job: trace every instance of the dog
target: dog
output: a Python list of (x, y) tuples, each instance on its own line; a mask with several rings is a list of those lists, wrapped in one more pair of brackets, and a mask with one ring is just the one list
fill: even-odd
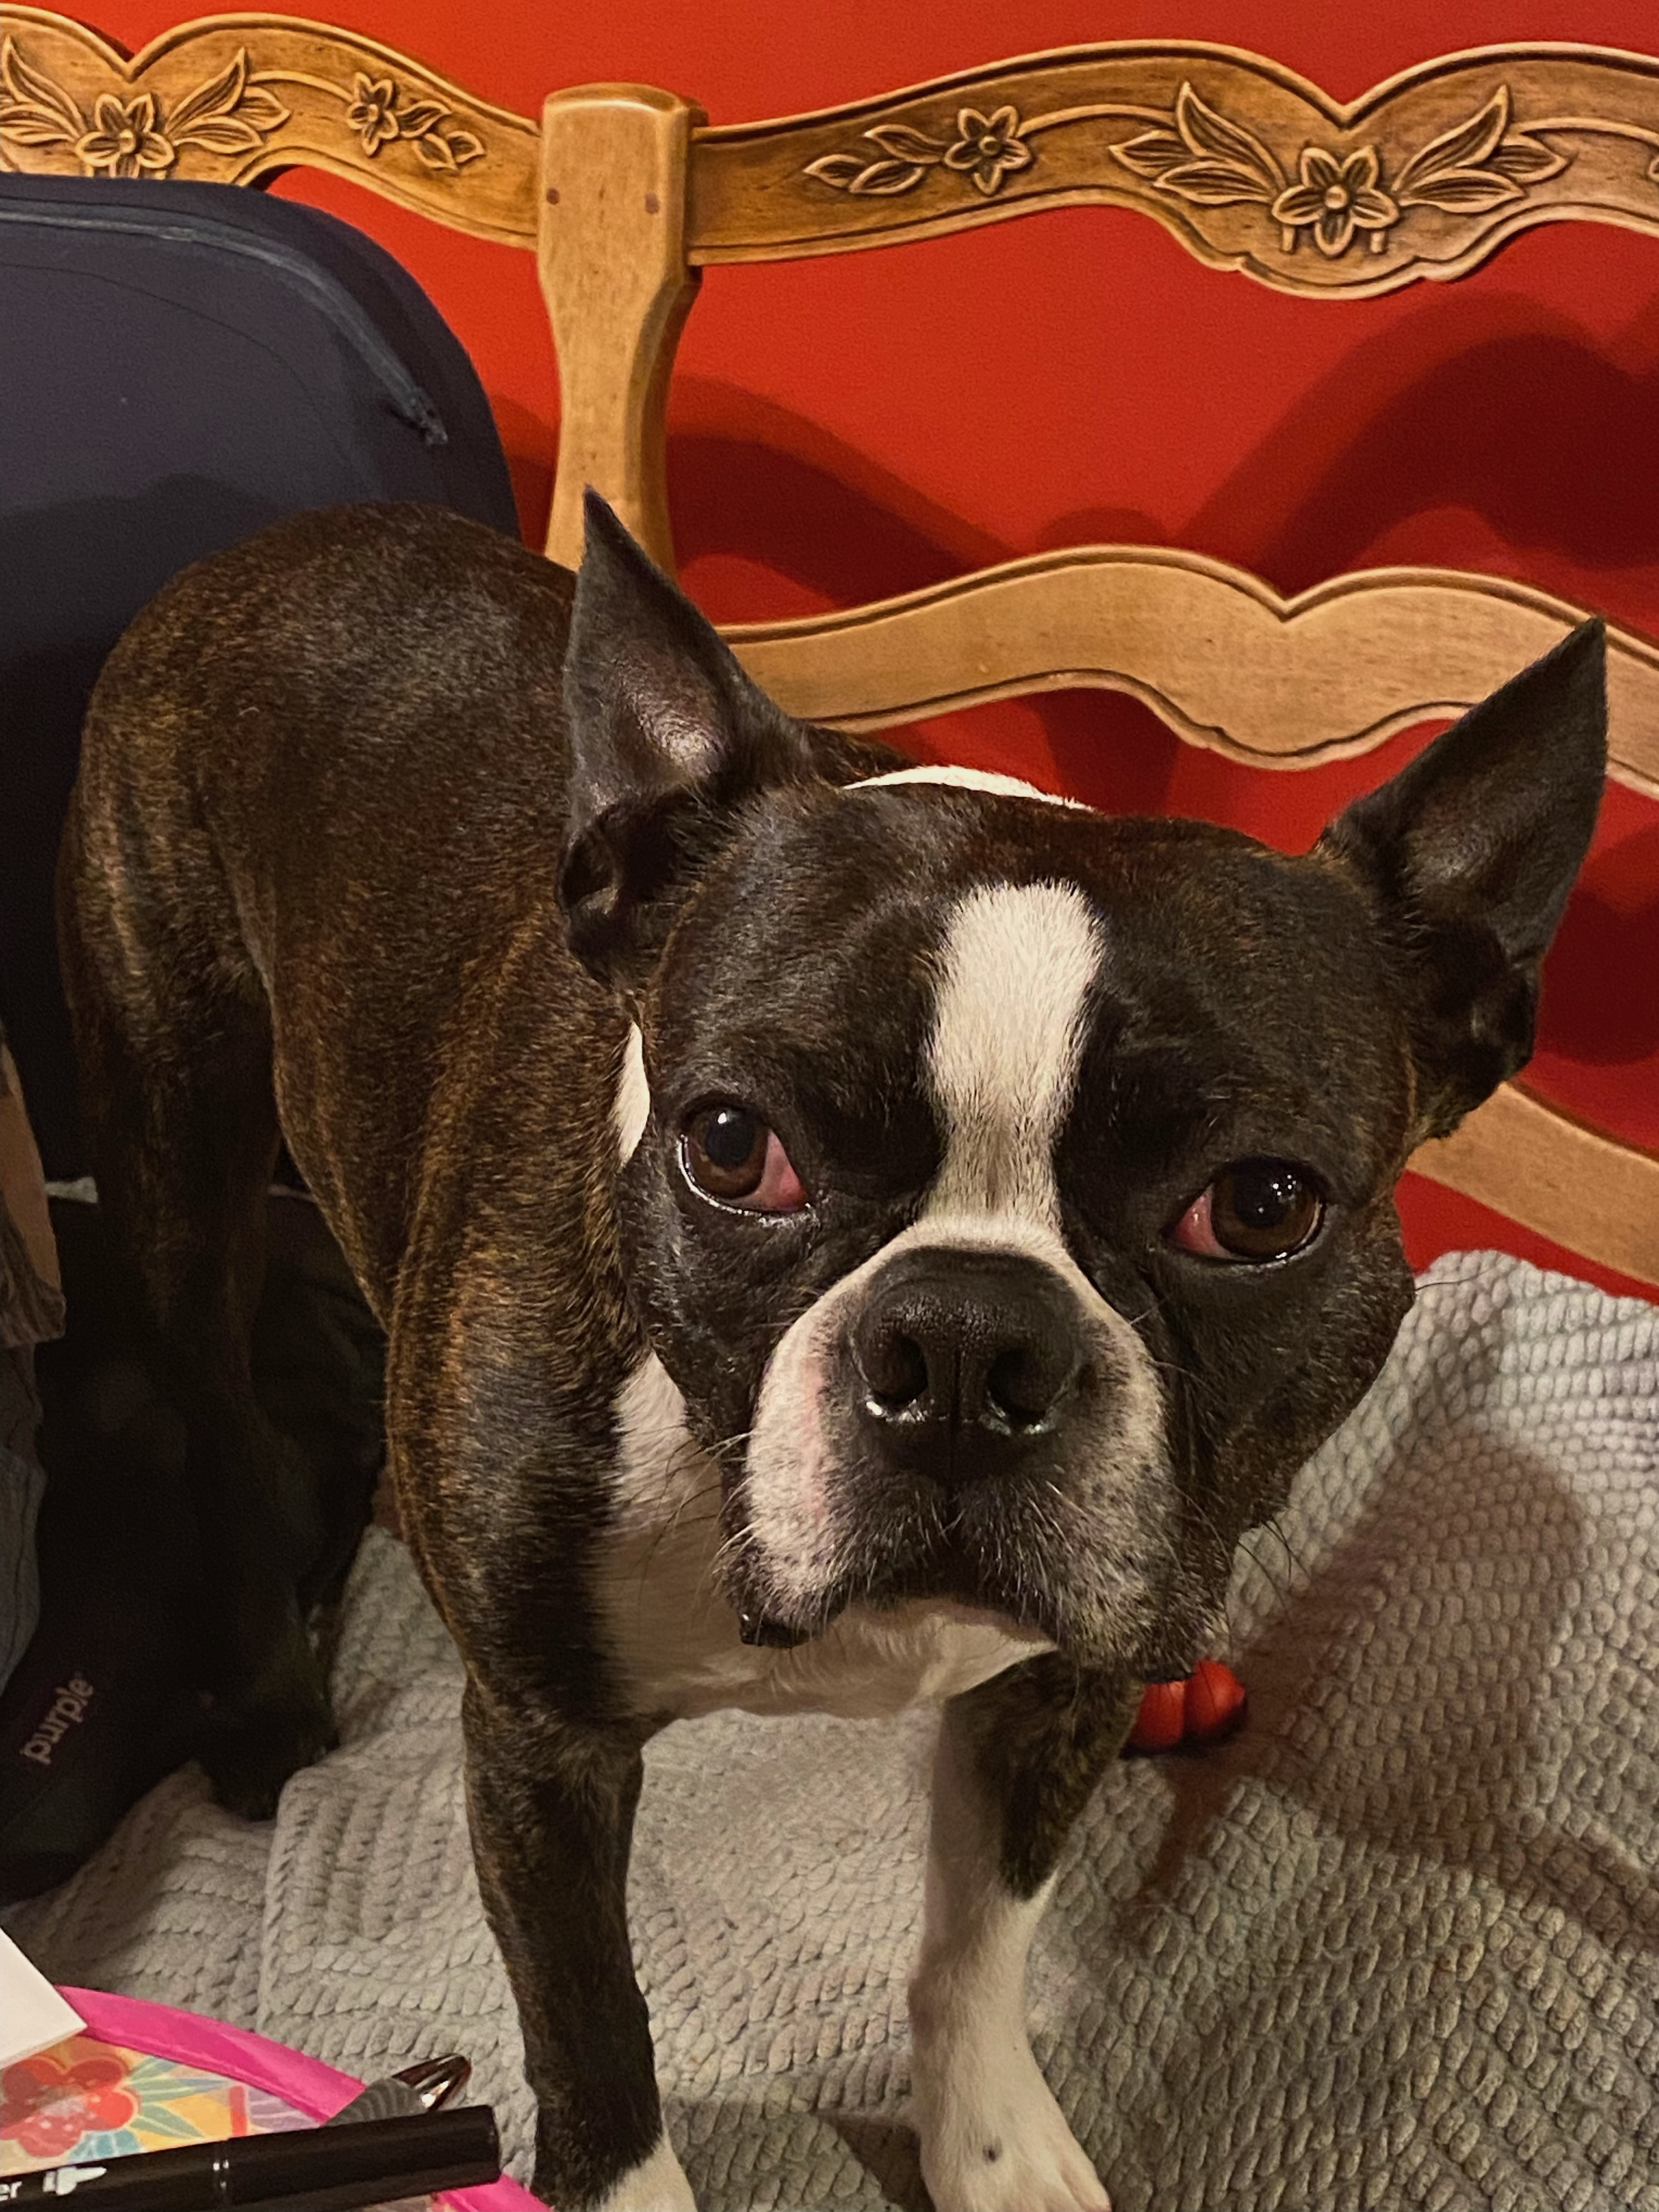
[(1146, 1682), (1187, 1674), (1214, 1631), (1238, 1537), (1274, 1514), (1296, 1470), (1363, 1397), (1413, 1296), (1392, 1194), (1402, 1167), (1528, 1058), (1541, 963), (1593, 830), (1606, 757), (1603, 634), (1583, 624), (1291, 859), (1217, 826), (1100, 815), (997, 776), (919, 766), (786, 715), (591, 495), (580, 576), (437, 508), (367, 507), (302, 515), (183, 573), (117, 646), (92, 702), (61, 862), (61, 929), (94, 1169), (166, 1385), (185, 1416), (204, 1540), (213, 1730), (205, 1760), (222, 1802), (257, 1816), (331, 1739), (325, 1692), (294, 1590), (308, 1530), (247, 1371), (267, 1180), (284, 1138), (387, 1334), (388, 1468), (414, 1559), (465, 1659), (465, 1784), (480, 1886), (514, 1990), (538, 2112), (535, 2187), (563, 2211), (655, 2212), (693, 2203), (665, 2133), (623, 1897), (644, 1741), (666, 1722), (723, 1707), (879, 1715), (924, 1698), (940, 1705), (922, 1946), (910, 1996), (921, 2169), (939, 2212), (1104, 2212), (1107, 2194), (1041, 2077), (1022, 2027), (1024, 1962), (1071, 1827), (1127, 1734)]

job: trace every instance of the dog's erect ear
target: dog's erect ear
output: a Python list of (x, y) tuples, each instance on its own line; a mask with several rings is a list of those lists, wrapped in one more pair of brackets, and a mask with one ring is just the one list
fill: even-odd
[(584, 555), (576, 588), (563, 681), (571, 749), (567, 836), (559, 884), (573, 950), (598, 979), (626, 990), (643, 978), (660, 950), (678, 890), (713, 855), (743, 805), (764, 788), (810, 781), (814, 774), (812, 736), (757, 689), (708, 622), (649, 560), (603, 500), (587, 492)]
[(1531, 1054), (1540, 969), (1594, 830), (1606, 763), (1605, 640), (1602, 623), (1592, 619), (1474, 708), (1387, 784), (1351, 805), (1325, 832), (1319, 849), (1340, 855), (1365, 881), (1405, 988), (1419, 1081), (1417, 1138), (1444, 1134)]

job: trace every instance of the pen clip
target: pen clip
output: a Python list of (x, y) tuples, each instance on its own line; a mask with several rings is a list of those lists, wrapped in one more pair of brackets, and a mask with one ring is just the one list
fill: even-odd
[(398, 2071), (393, 2077), (414, 2092), (424, 2111), (438, 2111), (447, 2104), (469, 2082), (472, 2070), (469, 2058), (457, 2052), (417, 2063)]

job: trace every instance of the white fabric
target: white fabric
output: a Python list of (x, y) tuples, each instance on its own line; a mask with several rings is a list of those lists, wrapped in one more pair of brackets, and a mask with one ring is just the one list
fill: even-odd
[[(1437, 1265), (1366, 1404), (1304, 1471), (1279, 1532), (1257, 1534), (1234, 1585), (1231, 1653), (1252, 1698), (1247, 1729), (1219, 1752), (1115, 1766), (1068, 1856), (1031, 1959), (1033, 2045), (1121, 2212), (1187, 2208), (1659, 2208), (1659, 1313), (1488, 1253)], [(193, 1770), (161, 1785), (71, 1884), (13, 1916), (18, 1936), (49, 1972), (222, 2014), (356, 2071), (450, 2047), (469, 2051), (523, 2172), (531, 2130), (513, 2013), (471, 1873), (460, 1792), (458, 1662), (399, 1546), (371, 1531), (349, 1589), (335, 1672), (343, 1748), (289, 1785), (274, 1826), (249, 1828), (212, 1808)], [(923, 2205), (906, 2099), (904, 1984), (920, 1923), (928, 1718), (892, 1723), (716, 1718), (670, 1730), (651, 1745), (633, 1869), (633, 1929), (655, 2026), (670, 2130), (703, 2207)]]

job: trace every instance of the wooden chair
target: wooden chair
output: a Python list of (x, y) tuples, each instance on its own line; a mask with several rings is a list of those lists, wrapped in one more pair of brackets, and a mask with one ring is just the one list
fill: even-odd
[[(548, 553), (577, 559), (582, 486), (597, 485), (665, 567), (673, 567), (665, 476), (665, 410), (675, 346), (704, 265), (857, 251), (1081, 202), (1133, 206), (1158, 218), (1200, 259), (1295, 294), (1356, 298), (1468, 271), (1525, 227), (1576, 217), (1659, 233), (1659, 59), (1578, 46), (1498, 46), (1428, 62), (1345, 106), (1274, 64), (1230, 49), (1180, 42), (1109, 45), (1029, 58), (850, 106), (764, 124), (709, 129), (692, 102), (644, 86), (589, 86), (553, 94), (537, 124), (489, 106), (375, 42), (305, 22), (250, 15), (206, 19), (168, 33), (132, 58), (59, 15), (9, 6), (0, 70), (0, 157), (9, 167), (256, 182), (299, 162), (333, 170), (468, 233), (535, 249), (558, 355), (563, 406)], [(726, 633), (756, 678), (793, 711), (860, 732), (1042, 688), (1104, 685), (1143, 699), (1185, 739), (1265, 768), (1292, 769), (1366, 751), (1410, 724), (1459, 711), (1546, 647), (1583, 611), (1522, 584), (1474, 574), (1405, 567), (1342, 575), (1287, 600), (1249, 574), (1196, 554), (1093, 545), (1019, 561), (872, 605)], [(1659, 1289), (1659, 1158), (1588, 1127), (1514, 1084), (1412, 1165), (1570, 1249)], [(1659, 647), (1621, 630), (1609, 633), (1613, 776), (1659, 799)]]

